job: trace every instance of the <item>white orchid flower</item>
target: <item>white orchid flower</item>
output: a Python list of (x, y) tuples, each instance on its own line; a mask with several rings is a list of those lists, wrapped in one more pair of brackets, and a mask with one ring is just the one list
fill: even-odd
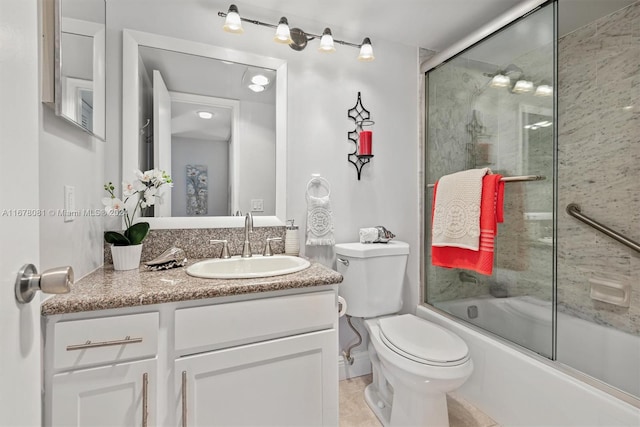
[(126, 209), (123, 201), (118, 198), (102, 198), (102, 202), (105, 206), (105, 212), (109, 215), (115, 216), (116, 215), (120, 215), (121, 212)]

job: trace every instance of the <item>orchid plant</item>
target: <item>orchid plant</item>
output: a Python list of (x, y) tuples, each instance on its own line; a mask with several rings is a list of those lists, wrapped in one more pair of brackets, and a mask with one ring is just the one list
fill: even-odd
[(109, 196), (102, 199), (107, 215), (123, 215), (126, 228), (124, 232), (106, 231), (104, 237), (106, 242), (118, 246), (138, 245), (144, 240), (149, 231), (149, 222), (133, 222), (137, 214), (141, 213), (143, 209), (153, 206), (159, 197), (158, 190), (164, 185), (173, 186), (171, 177), (163, 171), (155, 169), (143, 172), (139, 170), (134, 171), (136, 179), (131, 183), (123, 182), (123, 199), (118, 198), (114, 193), (115, 188), (112, 182), (105, 183), (104, 188)]

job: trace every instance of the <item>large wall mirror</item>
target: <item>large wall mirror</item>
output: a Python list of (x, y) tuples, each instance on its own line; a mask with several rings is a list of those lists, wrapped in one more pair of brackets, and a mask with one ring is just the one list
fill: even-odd
[(45, 0), (43, 11), (44, 48), (43, 101), (53, 106), (57, 115), (63, 117), (87, 132), (103, 140), (105, 139), (105, 48), (106, 44), (105, 33), (105, 0)]
[(131, 30), (123, 30), (123, 181), (131, 180), (134, 169), (162, 169), (172, 176), (174, 187), (161, 193), (161, 202), (144, 215), (153, 228), (190, 228), (237, 226), (244, 224), (241, 216), (249, 212), (253, 214), (257, 225), (283, 225), (286, 218), (286, 79), (287, 67), (285, 61), (195, 42)]

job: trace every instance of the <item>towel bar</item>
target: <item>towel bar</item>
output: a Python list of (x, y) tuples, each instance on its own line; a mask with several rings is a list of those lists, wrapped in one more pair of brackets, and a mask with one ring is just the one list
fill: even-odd
[[(535, 181), (539, 181), (544, 180), (547, 178), (545, 176), (537, 175), (527, 175), (525, 176), (517, 176), (505, 177), (501, 178), (501, 181), (506, 182), (518, 182)], [(428, 184), (427, 187), (429, 188), (433, 188), (435, 184)]]

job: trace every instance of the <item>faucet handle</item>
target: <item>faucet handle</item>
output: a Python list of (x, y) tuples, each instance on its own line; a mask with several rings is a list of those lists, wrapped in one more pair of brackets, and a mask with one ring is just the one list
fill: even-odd
[(266, 239), (263, 251), (263, 256), (271, 256), (273, 255), (271, 247), (271, 242), (274, 241), (282, 241), (282, 237), (277, 237), (273, 238), (268, 238)]
[(222, 243), (222, 249), (219, 258), (227, 259), (231, 257), (230, 256), (228, 245), (228, 241), (226, 240), (217, 240), (213, 239), (215, 240), (210, 240), (209, 244), (215, 244)]

